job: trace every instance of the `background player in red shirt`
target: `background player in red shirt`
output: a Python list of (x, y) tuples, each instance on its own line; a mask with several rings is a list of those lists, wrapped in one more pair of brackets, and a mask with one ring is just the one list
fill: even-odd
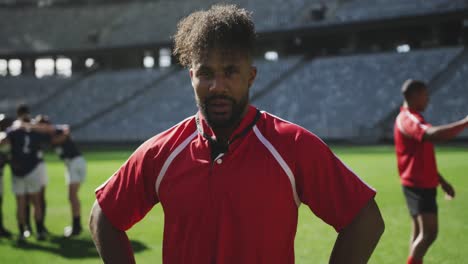
[(96, 190), (97, 203), (93, 207), (90, 224), (93, 239), (103, 260), (108, 263), (135, 263), (132, 249), (125, 231), (142, 219), (155, 204), (160, 203), (164, 209), (163, 263), (245, 263), (292, 264), (294, 260), (294, 241), (297, 225), (298, 206), (303, 202), (319, 217), (339, 231), (330, 259), (330, 263), (366, 263), (374, 249), (384, 229), (384, 224), (374, 199), (375, 191), (363, 182), (340, 161), (321, 140), (307, 130), (249, 106), (249, 90), (256, 76), (256, 69), (252, 64), (255, 36), (254, 26), (249, 12), (231, 5), (220, 5), (205, 11), (195, 12), (180, 22), (175, 37), (175, 53), (182, 65), (188, 67), (199, 111), (196, 115), (157, 135), (143, 144), (111, 178)]
[(436, 238), (438, 230), (438, 223), (436, 197), (436, 189), (439, 183), (447, 196), (452, 198), (456, 195), (453, 187), (444, 179), (437, 169), (433, 142), (448, 140), (453, 138), (468, 127), (468, 116), (461, 120), (447, 125), (433, 126), (427, 123), (421, 114), (427, 107), (429, 100), (429, 96), (426, 84), (420, 81), (408, 80), (402, 85), (402, 90), (405, 100), (394, 126), (394, 138), (399, 172), (404, 193), (409, 210), (412, 217), (413, 229), (410, 244), (410, 250), (407, 264), (416, 263), (422, 263), (425, 254)]

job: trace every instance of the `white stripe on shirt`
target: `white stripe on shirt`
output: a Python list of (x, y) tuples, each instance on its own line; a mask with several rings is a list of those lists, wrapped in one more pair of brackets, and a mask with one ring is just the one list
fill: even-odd
[(290, 181), (292, 189), (294, 200), (298, 208), (300, 206), (301, 202), (298, 196), (296, 189), (295, 178), (290, 168), (282, 157), (272, 144), (263, 136), (259, 130), (256, 125), (253, 128), (254, 134), (258, 137), (261, 142), (270, 152), (282, 168), (288, 177)]
[(163, 179), (168, 168), (176, 156), (197, 136), (198, 132), (197, 130), (188, 137), (172, 152), (164, 163), (158, 176), (156, 182), (155, 186), (157, 195), (159, 196), (159, 187), (162, 180)]

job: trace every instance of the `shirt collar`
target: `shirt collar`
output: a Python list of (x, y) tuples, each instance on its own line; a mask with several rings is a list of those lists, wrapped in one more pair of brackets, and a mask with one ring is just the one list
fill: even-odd
[(421, 113), (406, 106), (401, 106), (400, 108), (400, 112), (407, 111), (412, 114), (415, 115), (420, 118), (423, 119), (423, 117), (422, 113)]
[[(250, 105), (249, 104), (247, 112), (243, 118), (238, 126), (231, 135), (229, 139), (229, 143), (230, 142), (236, 137), (242, 133), (249, 125), (250, 127), (257, 117), (257, 112), (259, 111), (258, 109)], [(200, 134), (204, 137), (209, 137), (215, 140), (215, 135), (212, 129), (208, 124), (205, 119), (203, 115), (199, 110), (197, 113), (197, 119), (199, 120), (199, 124), (197, 124), (199, 134)]]

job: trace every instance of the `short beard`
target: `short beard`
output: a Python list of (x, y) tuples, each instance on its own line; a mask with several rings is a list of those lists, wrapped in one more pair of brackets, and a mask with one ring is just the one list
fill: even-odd
[[(249, 97), (248, 93), (240, 99), (237, 103), (234, 98), (224, 95), (216, 95), (207, 97), (203, 103), (196, 97), (196, 102), (199, 109), (203, 115), (207, 122), (209, 126), (213, 129), (223, 129), (230, 128), (235, 126), (239, 123), (246, 108), (249, 102)], [(231, 116), (227, 120), (219, 121), (215, 120), (208, 114), (207, 107), (210, 101), (215, 99), (223, 99), (228, 100), (232, 102), (232, 109)]]

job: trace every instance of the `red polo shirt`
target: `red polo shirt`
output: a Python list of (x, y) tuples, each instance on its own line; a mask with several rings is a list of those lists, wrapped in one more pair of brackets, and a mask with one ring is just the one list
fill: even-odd
[(199, 113), (198, 132), (196, 117), (190, 117), (177, 125), (145, 142), (109, 180), (96, 190), (97, 199), (105, 215), (117, 229), (126, 230), (142, 219), (155, 204), (160, 203), (164, 211), (163, 263), (233, 263), (254, 263), (283, 264), (294, 263), (294, 241), (298, 219), (298, 206), (303, 202), (319, 217), (339, 231), (348, 225), (364, 205), (375, 195), (375, 191), (367, 185), (344, 165), (319, 138), (301, 127), (285, 121), (250, 106), (247, 114), (231, 138), (231, 142), (226, 153), (220, 154), (212, 161), (210, 144), (206, 137), (213, 137), (213, 133)]
[(421, 114), (406, 107), (401, 107), (400, 112), (396, 119), (394, 129), (394, 137), (398, 168), (402, 185), (411, 187), (424, 188), (434, 188), (438, 186), (439, 180), (435, 157), (434, 147), (432, 143), (423, 140), (424, 133), (431, 125), (426, 122)]

